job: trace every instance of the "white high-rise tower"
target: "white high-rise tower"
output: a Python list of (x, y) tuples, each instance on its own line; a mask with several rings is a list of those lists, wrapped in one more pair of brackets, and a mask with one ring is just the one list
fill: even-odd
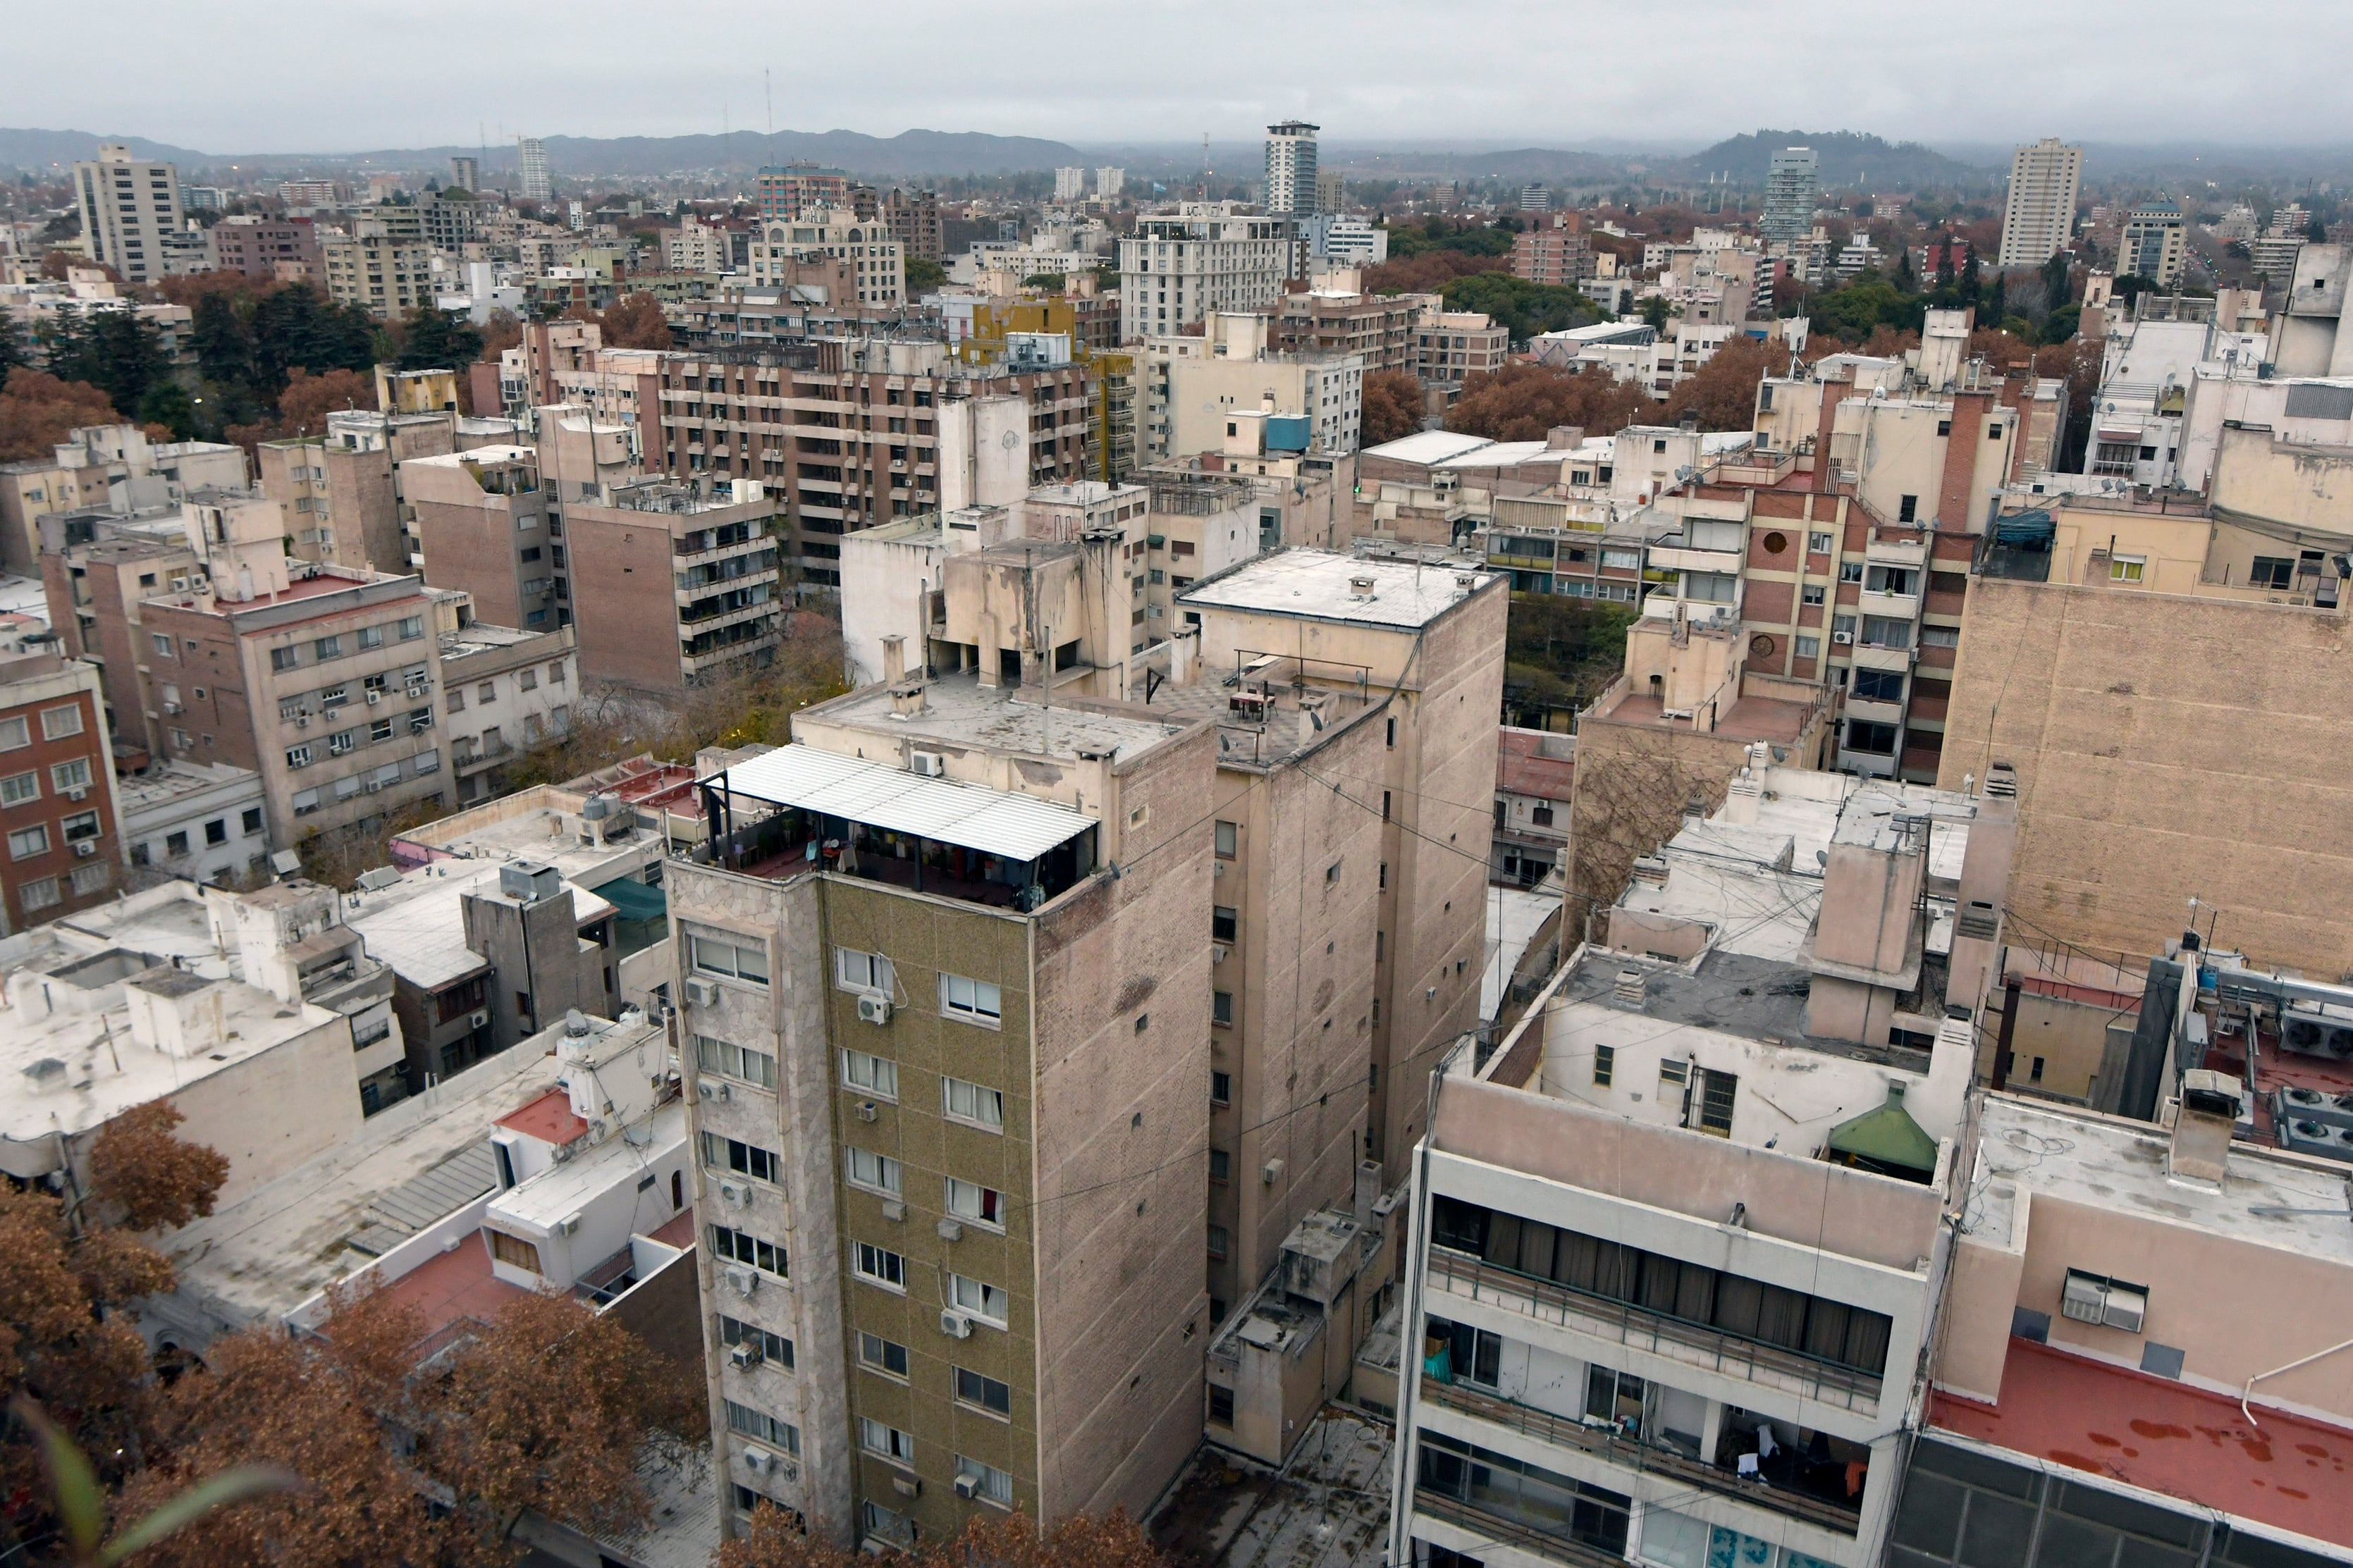
[(1998, 263), (2002, 268), (2037, 267), (2070, 244), (2079, 189), (2084, 148), (2062, 143), (2055, 138), (2043, 138), (2038, 142), (2015, 148)]
[(1265, 145), (1264, 209), (1269, 215), (1301, 217), (1313, 215), (1316, 209), (1318, 153), (1317, 125), (1297, 121), (1288, 121), (1269, 126)]

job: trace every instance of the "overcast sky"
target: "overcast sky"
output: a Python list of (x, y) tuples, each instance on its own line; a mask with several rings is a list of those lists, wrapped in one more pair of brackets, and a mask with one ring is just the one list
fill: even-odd
[[(53, 2), (16, 7), (0, 116), (15, 126), (135, 134), (209, 153), (332, 152), (457, 143), (535, 134), (659, 135), (763, 127), (763, 67), (773, 69), (776, 128), (892, 134), (912, 128), (1036, 135), (1082, 143), (1250, 138), (1271, 118), (1299, 113), (1322, 122), (1327, 142), (1496, 141), (1563, 148), (1646, 138), (1691, 146), (1759, 127), (1873, 132), (1898, 141), (1998, 142), (2045, 134), (2107, 141), (2301, 144), (2343, 142), (2353, 7), (2327, 0), (1983, 1), (1968, 6), (1807, 0), (1687, 0), (1660, 7), (1586, 0), (871, 0), (850, 5), (742, 0), (587, 0), (520, 8), (426, 0), (368, 7), (283, 0), (115, 0), (102, 11)], [(90, 69), (32, 68), (32, 61), (94, 60)]]

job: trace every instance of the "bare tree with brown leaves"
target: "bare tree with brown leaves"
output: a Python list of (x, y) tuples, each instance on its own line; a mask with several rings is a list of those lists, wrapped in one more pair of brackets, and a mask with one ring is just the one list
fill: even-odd
[(90, 1153), (89, 1205), (107, 1215), (108, 1222), (132, 1233), (183, 1225), (213, 1212), (215, 1199), (228, 1173), (228, 1161), (212, 1147), (186, 1142), (174, 1134), (185, 1117), (168, 1101), (155, 1100), (125, 1112), (108, 1124), (94, 1143)]
[[(1105, 1517), (1071, 1516), (1043, 1533), (1024, 1513), (997, 1516), (976, 1512), (956, 1535), (934, 1543), (925, 1543), (902, 1556), (903, 1568), (1166, 1568), (1166, 1561), (1138, 1524), (1121, 1509)], [(712, 1558), (712, 1568), (848, 1568), (860, 1558), (837, 1542), (835, 1531), (822, 1528), (804, 1531), (792, 1513), (765, 1506), (754, 1512), (748, 1535), (723, 1543)]]

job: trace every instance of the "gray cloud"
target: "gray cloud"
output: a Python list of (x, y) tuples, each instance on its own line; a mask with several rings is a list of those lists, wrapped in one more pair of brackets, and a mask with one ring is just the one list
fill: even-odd
[[(1658, 8), (1581, 0), (1300, 1), (1279, 6), (1229, 0), (880, 0), (848, 6), (717, 0), (587, 0), (516, 10), (432, 0), (370, 9), (250, 0), (193, 8), (175, 0), (118, 0), (106, 9), (106, 69), (9, 72), (7, 117), (16, 124), (127, 132), (220, 153), (349, 150), (504, 139), (521, 132), (607, 136), (759, 130), (767, 121), (762, 70), (771, 70), (776, 127), (891, 134), (913, 127), (1127, 143), (1249, 137), (1271, 116), (1307, 114), (1335, 142), (1489, 141), (1564, 147), (1648, 138), (1690, 144), (1763, 126), (1864, 130), (1896, 139), (1986, 142), (2050, 133), (2111, 141), (2305, 143), (2341, 140), (2342, 61), (2353, 56), (2353, 6), (2252, 0), (2223, 12), (2187, 0), (2096, 5), (1997, 0), (1965, 8), (1808, 0), (1693, 0)], [(48, 4), (11, 20), (12, 52), (22, 61), (83, 57), (90, 14)]]

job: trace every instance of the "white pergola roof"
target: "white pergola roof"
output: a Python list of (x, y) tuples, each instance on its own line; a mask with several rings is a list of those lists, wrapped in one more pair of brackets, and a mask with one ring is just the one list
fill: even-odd
[(1096, 819), (1067, 806), (978, 784), (920, 776), (892, 765), (791, 744), (733, 765), (709, 781), (732, 793), (944, 842), (1015, 860), (1032, 861), (1094, 825)]

